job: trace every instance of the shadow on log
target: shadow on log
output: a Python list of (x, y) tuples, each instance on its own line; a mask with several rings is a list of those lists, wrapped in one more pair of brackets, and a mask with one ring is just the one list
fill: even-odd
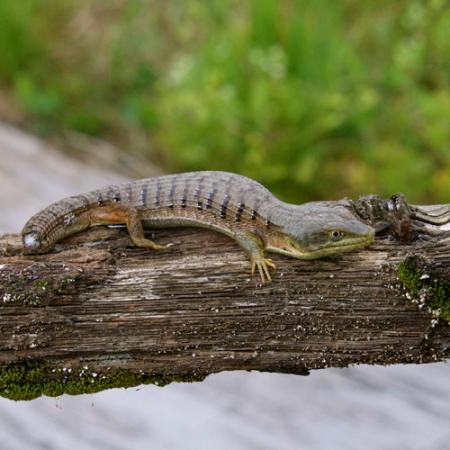
[(97, 228), (68, 239), (47, 255), (21, 256), (17, 249), (21, 245), (17, 235), (0, 236), (0, 395), (14, 399), (30, 399), (41, 395), (80, 394), (112, 387), (124, 387), (147, 383), (165, 384), (169, 382), (201, 380), (209, 374), (226, 370), (257, 370), (307, 375), (311, 369), (364, 364), (424, 363), (450, 358), (450, 290), (445, 280), (450, 280), (450, 239), (442, 237), (410, 244), (383, 239), (363, 251), (315, 261), (303, 261), (274, 256), (278, 267), (272, 285), (260, 286), (258, 277), (250, 278), (250, 263), (234, 241), (213, 232), (185, 229), (158, 232), (158, 242), (174, 242), (173, 248), (157, 253), (133, 247), (124, 230)]

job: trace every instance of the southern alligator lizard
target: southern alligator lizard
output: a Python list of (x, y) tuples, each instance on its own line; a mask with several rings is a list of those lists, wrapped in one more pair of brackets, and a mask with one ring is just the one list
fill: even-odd
[(144, 236), (144, 228), (183, 226), (204, 227), (224, 233), (236, 241), (250, 257), (252, 275), (257, 268), (263, 283), (271, 281), (270, 268), (275, 269), (274, 263), (265, 256), (265, 250), (301, 259), (311, 259), (342, 253), (369, 245), (374, 240), (374, 229), (361, 221), (347, 208), (341, 204), (329, 202), (315, 202), (298, 205), (289, 204), (279, 200), (267, 189), (255, 181), (239, 175), (223, 172), (205, 171), (161, 176), (110, 186), (84, 194), (66, 198), (51, 205), (35, 215), (27, 222), (22, 231), (23, 244), (26, 253), (44, 253), (54, 244), (63, 238), (92, 226), (114, 224), (126, 224), (131, 239), (136, 246), (160, 251), (172, 244), (160, 245)]

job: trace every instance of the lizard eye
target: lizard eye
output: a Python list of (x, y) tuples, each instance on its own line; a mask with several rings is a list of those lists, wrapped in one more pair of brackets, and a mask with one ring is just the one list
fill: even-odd
[(330, 234), (333, 241), (337, 241), (341, 239), (344, 235), (345, 234), (341, 231), (337, 230), (332, 230)]

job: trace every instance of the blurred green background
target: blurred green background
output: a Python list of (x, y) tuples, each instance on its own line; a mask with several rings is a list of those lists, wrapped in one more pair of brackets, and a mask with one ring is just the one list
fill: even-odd
[(374, 193), (386, 196), (401, 190), (414, 202), (450, 202), (450, 10), (448, 1), (290, 0), (207, 0), (164, 1), (160, 0), (60, 0), (56, 2), (37, 0), (0, 0), (0, 94), (8, 110), (14, 110), (24, 125), (46, 137), (75, 131), (104, 139), (127, 151), (142, 154), (169, 171), (217, 169), (239, 172), (261, 181), (286, 200), (298, 202), (314, 199), (330, 199)]

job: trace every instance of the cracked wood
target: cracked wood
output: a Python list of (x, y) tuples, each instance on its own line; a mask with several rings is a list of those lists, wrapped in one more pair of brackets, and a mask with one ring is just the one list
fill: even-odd
[(450, 357), (450, 325), (442, 320), (432, 328), (432, 314), (410, 302), (398, 280), (396, 268), (408, 255), (421, 255), (429, 261), (442, 279), (450, 279), (450, 240), (442, 237), (430, 241), (407, 244), (380, 238), (370, 248), (337, 257), (313, 261), (302, 261), (280, 256), (275, 258), (278, 269), (275, 281), (270, 286), (261, 286), (257, 278), (250, 277), (246, 258), (235, 243), (228, 238), (210, 231), (188, 229), (162, 230), (156, 235), (160, 242), (174, 242), (174, 246), (160, 253), (133, 247), (125, 231), (100, 227), (75, 236), (57, 245), (50, 254), (23, 256), (16, 249), (21, 245), (17, 235), (0, 236), (0, 367), (25, 359), (50, 361), (53, 366), (77, 369), (86, 366), (100, 373), (112, 367), (163, 375), (204, 374), (236, 369), (284, 372), (305, 374), (312, 369), (367, 363), (418, 363), (442, 360)]

